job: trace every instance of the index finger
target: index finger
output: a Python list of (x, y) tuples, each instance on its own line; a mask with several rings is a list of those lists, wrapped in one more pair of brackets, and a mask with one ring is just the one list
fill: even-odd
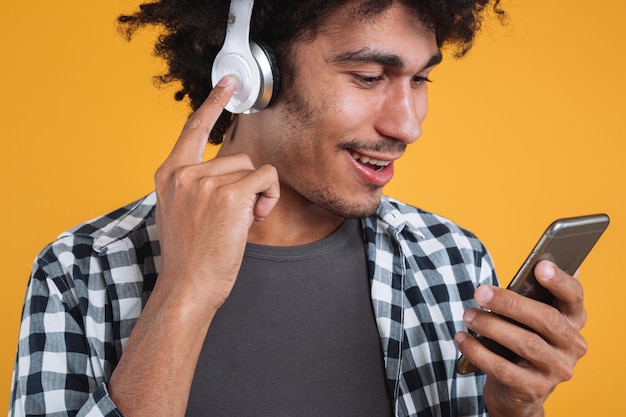
[(203, 103), (189, 118), (185, 124), (179, 137), (170, 154), (163, 165), (167, 165), (175, 169), (182, 166), (200, 163), (202, 162), (203, 155), (210, 133), (232, 95), (236, 86), (235, 80), (230, 76), (224, 76), (212, 90), (207, 98)]

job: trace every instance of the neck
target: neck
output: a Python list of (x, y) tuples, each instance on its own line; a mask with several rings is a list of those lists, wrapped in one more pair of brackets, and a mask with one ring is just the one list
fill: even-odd
[(279, 202), (270, 215), (261, 221), (255, 221), (249, 230), (248, 242), (274, 246), (296, 246), (314, 242), (323, 239), (335, 231), (342, 223), (344, 219), (334, 215), (323, 209), (309, 202), (303, 203), (288, 202), (290, 196), (282, 194)]
[[(263, 221), (255, 221), (249, 231), (248, 242), (272, 246), (296, 246), (314, 242), (323, 239), (335, 231), (342, 223), (344, 219), (331, 213), (307, 200), (294, 190), (281, 183), (281, 195), (279, 201), (270, 214)], [(217, 154), (218, 157), (239, 153), (247, 154), (258, 168), (268, 162), (263, 159), (263, 149), (255, 149), (255, 144), (260, 143), (258, 129), (252, 129), (250, 123), (240, 123), (237, 116)]]

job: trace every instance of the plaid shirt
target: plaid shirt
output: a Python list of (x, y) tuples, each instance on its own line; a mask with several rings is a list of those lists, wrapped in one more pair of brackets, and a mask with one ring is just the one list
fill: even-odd
[[(160, 255), (155, 216), (155, 193), (139, 201), (66, 232), (44, 249), (35, 262), (25, 301), (11, 395), (10, 416), (121, 416), (107, 392), (106, 386), (158, 276)], [(455, 373), (454, 364), (459, 354), (453, 342), (453, 334), (463, 328), (462, 314), (471, 304), (475, 288), (480, 284), (496, 282), (491, 260), (483, 245), (471, 234), (443, 218), (384, 197), (377, 212), (362, 221), (371, 278), (371, 297), (383, 348), (388, 386), (398, 416), (487, 416), (481, 392), (486, 378), (481, 374), (462, 376)]]

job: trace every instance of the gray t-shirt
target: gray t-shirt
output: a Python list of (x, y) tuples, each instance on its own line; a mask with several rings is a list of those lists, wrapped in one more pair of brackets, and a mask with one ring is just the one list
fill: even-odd
[(392, 406), (387, 393), (381, 346), (372, 308), (364, 244), (359, 220), (346, 220), (336, 232), (321, 241), (297, 247), (272, 247), (248, 244), (239, 276), (230, 296), (214, 318), (198, 362), (188, 405), (187, 416), (234, 417), (272, 417), (283, 416), (316, 417), (336, 416), (347, 417), (384, 417), (392, 415)]

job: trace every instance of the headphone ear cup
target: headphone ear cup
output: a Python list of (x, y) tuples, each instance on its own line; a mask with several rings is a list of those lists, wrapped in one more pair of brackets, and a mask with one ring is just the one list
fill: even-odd
[(260, 41), (250, 41), (250, 49), (254, 58), (258, 65), (261, 78), (261, 85), (259, 98), (253, 107), (256, 110), (261, 110), (274, 102), (280, 91), (281, 76), (276, 57), (271, 48), (266, 44)]
[(215, 59), (212, 67), (211, 76), (213, 87), (217, 84), (220, 79), (227, 75), (231, 75), (235, 77), (237, 84), (234, 93), (226, 107), (226, 109), (232, 113), (242, 113), (255, 111), (253, 108), (259, 100), (262, 82), (258, 62), (253, 56), (248, 45), (248, 40), (244, 46), (233, 45), (236, 42), (231, 42), (228, 47), (224, 47), (220, 50)]
[(254, 0), (232, 0), (230, 3), (229, 20), (227, 25), (225, 39), (222, 47), (215, 57), (211, 73), (211, 80), (214, 87), (221, 78), (227, 75), (233, 75), (237, 81), (237, 86), (225, 109), (233, 113), (252, 113), (264, 109), (277, 93), (280, 82), (275, 58), (269, 47), (260, 45), (250, 40), (250, 26)]
[[(214, 87), (225, 75), (231, 75), (235, 77), (237, 84), (231, 98), (225, 108), (232, 113), (250, 113), (256, 111), (255, 107), (262, 93), (261, 88), (264, 82), (261, 78), (259, 63), (252, 54), (249, 36), (251, 19), (254, 0), (232, 0), (230, 4), (229, 15), (223, 46), (215, 57), (211, 72), (211, 80)], [(271, 91), (271, 77), (267, 83)], [(266, 65), (261, 56), (261, 65)], [(270, 98), (268, 93), (267, 102)], [(271, 67), (269, 73), (271, 74)]]

